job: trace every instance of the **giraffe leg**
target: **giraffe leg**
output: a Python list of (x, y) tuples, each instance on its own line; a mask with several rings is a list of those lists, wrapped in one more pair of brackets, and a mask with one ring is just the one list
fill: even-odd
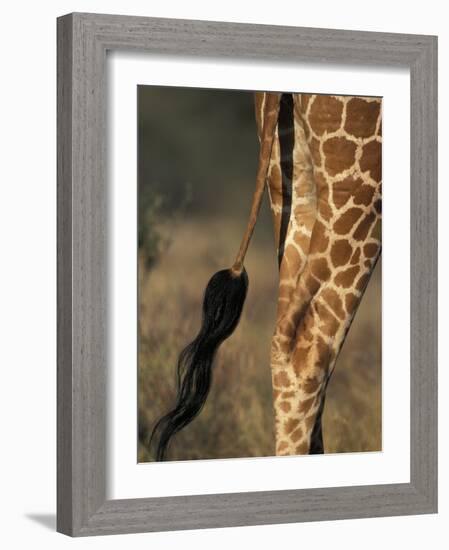
[[(346, 262), (340, 264), (338, 269), (331, 269), (328, 258), (322, 251), (325, 241), (327, 250), (339, 249), (338, 239), (326, 232), (323, 237), (318, 221), (312, 234), (310, 255), (306, 267), (298, 280), (298, 285), (287, 311), (280, 323), (276, 341), (277, 348), (282, 350), (283, 361), (277, 364), (273, 377), (277, 400), (276, 447), (277, 454), (306, 454), (320, 451), (322, 438), (320, 426), (326, 388), (337, 358), (375, 264), (380, 251), (380, 213), (376, 209), (378, 205), (377, 199), (362, 217), (359, 223), (366, 227), (367, 235), (360, 244), (354, 239)], [(358, 224), (354, 229), (354, 235), (357, 230)]]
[(324, 410), (325, 398), (325, 391), (324, 393), (319, 411), (318, 411), (314, 426), (312, 430), (309, 454), (324, 454), (324, 446), (322, 428), (322, 415)]
[[(288, 306), (299, 276), (306, 264), (312, 230), (315, 222), (317, 209), (316, 188), (313, 176), (313, 165), (300, 112), (300, 96), (296, 94), (283, 94), (281, 99), (277, 131), (273, 145), (268, 176), (268, 187), (271, 210), (273, 216), (275, 239), (278, 252), (279, 268), (279, 289), (277, 319), (281, 318)], [(264, 122), (263, 118), (265, 93), (255, 93), (256, 119), (260, 137)]]
[[(301, 114), (301, 97), (297, 94), (282, 94), (276, 138), (273, 146), (268, 181), (270, 201), (273, 217), (279, 264), (279, 287), (277, 321), (271, 349), (271, 363), (272, 377), (289, 360), (283, 349), (279, 347), (277, 334), (280, 322), (288, 308), (296, 287), (298, 277), (306, 265), (312, 231), (317, 211), (316, 188), (313, 176), (312, 160), (307, 142)], [(255, 98), (256, 118), (260, 135), (263, 127), (263, 110), (265, 95), (259, 92)], [(276, 428), (278, 432), (278, 422), (285, 412), (282, 408), (285, 404), (276, 399), (278, 392), (275, 379), (273, 377), (273, 397)]]
[(324, 406), (326, 388), (340, 350), (380, 251), (381, 159), (381, 103), (377, 98), (349, 98), (341, 96), (313, 96), (303, 93), (297, 101), (308, 148), (312, 159), (313, 178), (317, 191), (317, 211), (305, 267), (299, 274), (294, 291), (288, 295), (288, 303), (279, 316), (273, 341), (272, 362), (276, 417), (276, 454), (303, 454), (322, 451), (321, 419)]

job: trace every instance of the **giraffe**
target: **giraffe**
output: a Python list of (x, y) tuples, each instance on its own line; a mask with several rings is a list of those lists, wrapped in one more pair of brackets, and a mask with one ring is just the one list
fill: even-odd
[[(271, 362), (277, 455), (320, 453), (324, 452), (321, 422), (327, 386), (343, 343), (381, 250), (381, 102), (379, 98), (333, 96), (304, 94), (283, 94), (281, 102), (278, 130), (273, 146), (267, 180), (279, 258), (279, 287), (277, 316), (271, 351)], [(257, 92), (255, 101), (258, 130), (261, 136), (264, 121), (263, 108), (268, 94)], [(281, 126), (283, 116), (294, 122)]]
[(275, 423), (275, 455), (315, 454), (324, 452), (321, 422), (327, 387), (340, 351), (381, 250), (381, 102), (379, 98), (255, 92), (255, 112), (260, 148), (256, 185), (248, 223), (235, 261), (230, 269), (220, 271), (211, 278), (205, 292), (202, 325), (197, 337), (181, 352), (178, 367), (178, 398), (174, 408), (157, 422), (150, 439), (159, 438), (157, 459), (162, 461), (170, 438), (198, 415), (209, 393), (214, 355), (221, 343), (230, 336), (238, 323), (246, 294), (248, 282), (244, 260), (256, 222), (265, 187), (269, 192), (279, 264), (279, 286), (275, 327), (271, 345), (271, 366)]

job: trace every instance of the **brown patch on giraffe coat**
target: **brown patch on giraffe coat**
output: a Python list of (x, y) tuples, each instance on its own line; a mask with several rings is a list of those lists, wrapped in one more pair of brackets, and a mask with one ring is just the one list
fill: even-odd
[(289, 402), (285, 401), (284, 401), (279, 404), (280, 409), (285, 413), (287, 413), (291, 410), (291, 406)]
[(376, 254), (379, 248), (380, 247), (376, 244), (372, 243), (367, 243), (369, 244), (365, 244), (363, 248), (364, 254), (367, 258), (373, 258)]
[(332, 209), (329, 204), (328, 200), (329, 194), (326, 190), (325, 197), (321, 196), (319, 197), (318, 210), (321, 217), (326, 221), (330, 221), (333, 215)]
[(327, 370), (331, 353), (331, 350), (322, 337), (319, 336), (316, 343), (317, 353), (317, 358), (316, 365), (318, 369)]
[(325, 95), (319, 95), (315, 97), (310, 109), (308, 118), (311, 128), (317, 135), (321, 136), (326, 132), (330, 133), (339, 129), (341, 124), (341, 119), (343, 108), (343, 103), (334, 97)]
[(334, 188), (333, 191), (333, 200), (334, 204), (338, 210), (339, 209), (342, 208), (349, 200), (351, 196), (349, 192), (347, 191), (342, 190), (338, 190)]
[(273, 378), (274, 385), (278, 387), (289, 387), (291, 384), (287, 371), (283, 370), (278, 373), (275, 374)]
[(316, 220), (313, 230), (313, 248), (315, 252), (325, 252), (329, 243), (329, 237), (327, 236), (327, 232), (326, 228), (323, 223), (318, 220)]
[(284, 441), (283, 441), (279, 443), (278, 448), (277, 447), (278, 452), (281, 452), (287, 449), (288, 447), (288, 443)]
[(336, 291), (330, 288), (325, 288), (321, 294), (322, 297), (328, 305), (334, 312), (342, 321), (345, 317), (345, 313), (343, 307), (342, 301)]
[(358, 302), (358, 297), (352, 293), (348, 293), (345, 297), (345, 306), (348, 313), (349, 314), (353, 312)]
[(331, 253), (331, 259), (334, 266), (337, 267), (347, 264), (352, 252), (352, 247), (346, 239), (340, 239), (335, 241), (331, 248), (330, 255)]
[(329, 221), (333, 215), (332, 209), (329, 204), (329, 189), (326, 182), (326, 187), (324, 187), (319, 191), (318, 198), (318, 211), (320, 215), (325, 221)]
[(299, 413), (305, 413), (312, 407), (315, 397), (310, 397), (312, 398), (309, 398), (300, 402), (298, 410)]
[(380, 217), (378, 218), (375, 223), (371, 231), (370, 236), (370, 237), (379, 241), (380, 243), (381, 239), (381, 235), (382, 231), (381, 230), (382, 226)]
[(331, 271), (330, 270), (326, 259), (322, 258), (318, 258), (311, 261), (310, 268), (313, 276), (321, 281), (325, 281), (329, 279), (331, 275)]
[[(325, 155), (325, 166), (328, 173), (332, 176), (334, 176), (348, 169), (353, 165), (355, 160), (356, 144), (343, 137), (333, 137), (324, 142), (323, 147), (323, 151)], [(370, 153), (369, 158), (371, 159), (372, 155)]]
[(311, 345), (309, 345), (304, 348), (299, 346), (296, 347), (295, 352), (293, 358), (293, 366), (296, 373), (297, 374), (299, 373), (298, 372), (301, 368), (306, 362), (310, 351)]
[(354, 253), (351, 258), (350, 263), (351, 265), (356, 264), (359, 262), (360, 256), (360, 249), (361, 248), (357, 247)]
[(371, 141), (363, 147), (362, 155), (359, 162), (361, 171), (364, 172), (369, 171), (371, 176), (375, 181), (379, 182), (381, 178), (382, 169), (381, 164), (381, 143), (375, 141)]
[(309, 144), (309, 148), (312, 158), (315, 167), (320, 167), (321, 165), (320, 143), (315, 137), (314, 137), (313, 136)]
[(351, 229), (362, 215), (363, 211), (361, 208), (351, 207), (342, 214), (337, 220), (334, 224), (334, 230), (337, 234), (344, 235), (348, 234)]
[(358, 188), (354, 196), (354, 204), (368, 206), (371, 204), (372, 200), (375, 190), (373, 186), (364, 184)]
[(345, 126), (345, 130), (356, 137), (361, 138), (367, 138), (375, 133), (377, 121), (380, 109), (380, 103), (376, 102), (367, 102), (366, 100), (355, 97), (348, 101), (347, 105)]
[(337, 274), (335, 278), (335, 284), (344, 288), (349, 288), (353, 284), (354, 280), (360, 269), (359, 266), (353, 266)]
[(293, 397), (297, 394), (296, 393), (295, 391), (289, 391), (287, 392), (282, 392), (282, 398), (284, 399), (288, 399)]
[(337, 208), (341, 208), (348, 201), (350, 197), (354, 195), (359, 187), (363, 184), (363, 180), (360, 178), (354, 177), (354, 175), (350, 175), (343, 179), (343, 180), (333, 183), (333, 202)]
[(316, 378), (308, 377), (302, 384), (302, 390), (306, 393), (307, 393), (311, 394), (316, 392), (320, 385), (319, 380)]
[(303, 435), (303, 431), (301, 427), (298, 427), (290, 436), (290, 441), (294, 443), (298, 442), (302, 437)]
[(304, 423), (305, 423), (306, 430), (309, 432), (313, 429), (315, 422), (315, 415), (311, 415), (307, 417), (306, 418)]
[(299, 426), (300, 420), (296, 418), (288, 418), (284, 423), (284, 432), (285, 434), (289, 434)]
[(364, 241), (366, 238), (371, 227), (373, 223), (377, 216), (371, 211), (369, 214), (363, 217), (356, 229), (353, 235), (353, 239), (360, 241)]
[(292, 360), (294, 371), (297, 376), (299, 376), (305, 365), (307, 361), (308, 355), (311, 348), (311, 344), (305, 348), (301, 347), (296, 347)]
[(366, 273), (362, 275), (357, 282), (356, 287), (357, 290), (361, 292), (364, 290), (368, 282), (370, 277), (370, 273)]
[(304, 442), (302, 443), (296, 447), (295, 452), (300, 455), (308, 454), (309, 450), (309, 446), (307, 442)]

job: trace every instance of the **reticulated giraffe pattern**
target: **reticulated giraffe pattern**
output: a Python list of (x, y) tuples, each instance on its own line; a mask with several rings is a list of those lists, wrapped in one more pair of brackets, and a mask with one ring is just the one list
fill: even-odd
[[(267, 180), (279, 257), (279, 290), (276, 325), (272, 341), (271, 359), (277, 455), (323, 453), (321, 421), (326, 389), (340, 350), (381, 250), (381, 98), (313, 95), (309, 94), (282, 94), (278, 123), (272, 150)], [(264, 126), (264, 105), (271, 93), (256, 93), (256, 118), (260, 137)]]

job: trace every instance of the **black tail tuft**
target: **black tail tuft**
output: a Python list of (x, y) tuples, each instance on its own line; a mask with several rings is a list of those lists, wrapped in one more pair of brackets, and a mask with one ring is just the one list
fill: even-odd
[(203, 305), (202, 326), (196, 338), (181, 352), (178, 362), (178, 393), (175, 407), (158, 421), (152, 432), (150, 442), (157, 440), (156, 461), (163, 461), (171, 438), (179, 431), (187, 425), (198, 415), (205, 403), (211, 386), (213, 359), (220, 344), (232, 334), (238, 324), (246, 297), (248, 285), (248, 279), (245, 269), (239, 275), (228, 269), (217, 272), (210, 280), (205, 291)]

